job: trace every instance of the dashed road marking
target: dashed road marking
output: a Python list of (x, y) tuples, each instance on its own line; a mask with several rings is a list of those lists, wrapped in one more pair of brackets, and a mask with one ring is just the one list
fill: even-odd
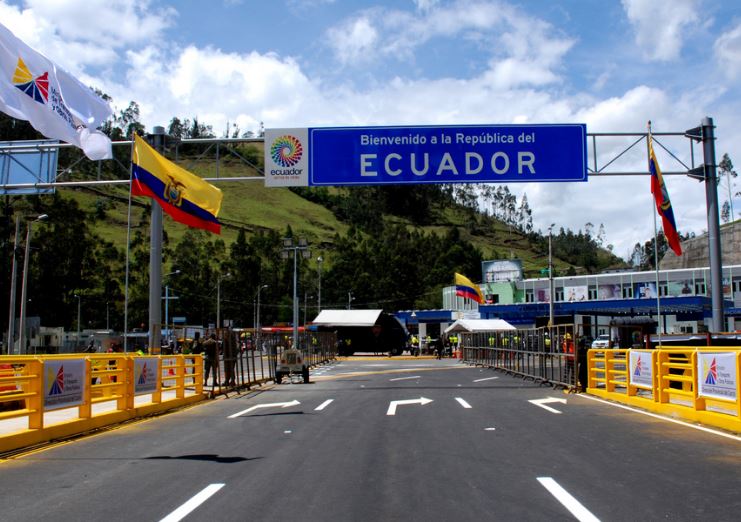
[(472, 381), (475, 383), (480, 382), (497, 379), (500, 377), (496, 376), (493, 376), (495, 377), (490, 377), (479, 379)]
[(454, 399), (464, 408), (469, 409), (473, 407), (466, 401), (462, 398), (457, 397), (457, 398)]
[(600, 522), (598, 518), (596, 517), (575, 498), (562, 487), (551, 477), (538, 477), (537, 480), (565, 507), (581, 522)]
[(389, 382), (400, 381), (405, 380), (418, 379), (422, 377), (420, 376), (412, 376), (408, 377), (401, 377), (397, 378), (389, 379)]
[(317, 407), (316, 406), (315, 411), (321, 411), (326, 408), (329, 404), (333, 402), (334, 399), (329, 399), (325, 401)]
[(161, 520), (160, 522), (178, 522), (184, 518), (226, 485), (222, 483), (214, 483), (216, 484), (211, 484), (198, 493), (185, 503)]

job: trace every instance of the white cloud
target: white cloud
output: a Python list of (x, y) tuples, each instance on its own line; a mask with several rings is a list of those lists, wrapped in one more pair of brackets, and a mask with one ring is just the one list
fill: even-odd
[(334, 49), (337, 57), (340, 62), (344, 64), (348, 64), (364, 62), (370, 58), (374, 53), (374, 48), (378, 40), (378, 32), (369, 18), (363, 16), (347, 21), (340, 26), (329, 30), (327, 34), (330, 44)]
[(413, 0), (414, 3), (419, 11), (426, 11), (431, 9), (437, 5), (441, 0)]
[(699, 22), (698, 10), (699, 0), (674, 0), (667, 2), (652, 0), (622, 0), (623, 6), (630, 22), (635, 30), (637, 44), (649, 59), (663, 61), (678, 59), (687, 32), (687, 28)]
[(728, 77), (735, 78), (741, 71), (741, 23), (738, 23), (735, 27), (724, 33), (717, 39), (714, 45), (714, 51), (716, 59), (724, 70)]

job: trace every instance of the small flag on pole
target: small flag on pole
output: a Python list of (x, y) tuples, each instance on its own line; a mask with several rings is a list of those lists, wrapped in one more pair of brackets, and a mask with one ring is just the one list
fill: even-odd
[(480, 304), (484, 304), (484, 298), (479, 286), (475, 284), (468, 278), (456, 272), (455, 274), (456, 295), (473, 300)]
[(159, 154), (140, 137), (135, 135), (134, 153), (132, 161), (132, 178), (131, 191), (132, 195), (150, 197), (157, 201), (174, 220), (195, 228), (201, 228), (220, 235), (220, 224), (217, 218), (223, 197), (221, 190), (188, 171), (171, 162)]
[(26, 120), (39, 132), (47, 138), (56, 139), (72, 144), (82, 149), (90, 160), (112, 159), (111, 141), (105, 134), (96, 130), (112, 113), (110, 106), (92, 90), (81, 83), (70, 74), (24, 43), (0, 23), (0, 110), (15, 119)]
[(651, 176), (651, 191), (654, 197), (657, 211), (662, 218), (663, 229), (669, 245), (677, 256), (681, 255), (682, 251), (673, 213), (673, 209), (665, 183), (654, 152), (652, 136), (649, 130), (648, 138), (649, 160), (649, 168)]

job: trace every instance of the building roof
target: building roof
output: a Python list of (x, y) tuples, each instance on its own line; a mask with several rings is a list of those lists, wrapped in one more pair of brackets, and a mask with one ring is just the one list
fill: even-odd
[(515, 330), (516, 328), (506, 321), (501, 319), (460, 319), (455, 321), (452, 325), (445, 329), (445, 333), (456, 332), (483, 332), (490, 331)]
[(313, 322), (313, 325), (335, 327), (349, 326), (360, 327), (367, 327), (375, 325), (382, 312), (382, 309), (372, 310), (347, 310), (341, 309), (339, 310), (322, 310)]

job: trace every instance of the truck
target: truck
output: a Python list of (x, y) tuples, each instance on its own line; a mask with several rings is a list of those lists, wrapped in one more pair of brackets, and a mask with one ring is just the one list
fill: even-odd
[(338, 346), (338, 356), (348, 356), (358, 352), (388, 353), (393, 356), (401, 355), (406, 348), (409, 335), (405, 327), (397, 318), (378, 309), (372, 310), (322, 310), (312, 323), (312, 328), (316, 328), (320, 331), (332, 331), (336, 333)]

